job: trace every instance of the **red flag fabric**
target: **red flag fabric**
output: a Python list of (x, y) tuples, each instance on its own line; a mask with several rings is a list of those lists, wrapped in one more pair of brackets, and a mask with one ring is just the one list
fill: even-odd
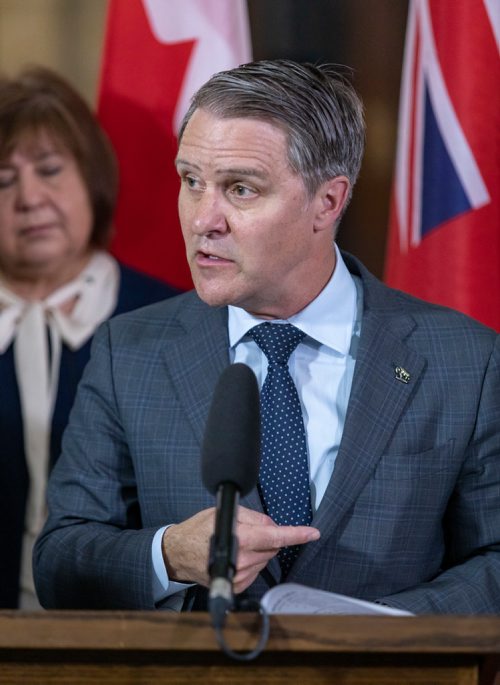
[(177, 197), (179, 184), (173, 163), (176, 152), (176, 132), (193, 92), (214, 73), (250, 60), (251, 52), (246, 0), (110, 0), (102, 64), (98, 111), (100, 120), (116, 149), (120, 166), (120, 192), (115, 222), (115, 236), (110, 249), (121, 261), (183, 289), (192, 287), (177, 215)]
[(410, 0), (401, 91), (396, 169), (392, 200), (385, 277), (388, 284), (430, 301), (458, 309), (500, 331), (500, 2), (496, 0)]

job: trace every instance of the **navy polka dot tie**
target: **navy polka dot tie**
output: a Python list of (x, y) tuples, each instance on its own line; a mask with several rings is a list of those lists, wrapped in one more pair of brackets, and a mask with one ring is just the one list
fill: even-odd
[[(288, 369), (288, 361), (291, 354), (306, 334), (290, 324), (277, 324), (263, 323), (251, 329), (249, 333), (268, 359), (268, 372), (261, 391), (262, 442), (259, 487), (266, 513), (279, 525), (310, 525), (312, 518), (306, 438), (300, 402), (296, 387)], [(280, 549), (279, 557), (283, 576), (287, 574), (299, 551), (299, 545)]]

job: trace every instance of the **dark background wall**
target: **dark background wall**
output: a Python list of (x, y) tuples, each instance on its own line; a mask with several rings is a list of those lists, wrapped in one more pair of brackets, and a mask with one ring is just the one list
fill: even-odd
[(378, 276), (382, 275), (396, 141), (398, 104), (408, 0), (248, 0), (254, 59), (283, 57), (307, 61), (329, 61), (351, 67), (353, 71), (353, 82), (364, 100), (367, 126), (367, 146), (363, 168), (350, 205), (340, 228), (338, 242), (341, 247), (356, 254)]

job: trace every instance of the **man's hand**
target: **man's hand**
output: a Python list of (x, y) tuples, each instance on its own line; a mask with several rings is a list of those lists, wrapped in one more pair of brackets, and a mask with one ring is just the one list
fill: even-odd
[[(272, 557), (276, 555), (281, 547), (302, 544), (319, 539), (320, 534), (317, 529), (306, 526), (278, 526), (267, 515), (239, 506), (237, 512), (236, 534), (239, 542), (237, 560), (237, 567), (233, 584), (235, 593), (240, 593), (250, 585)], [(180, 582), (195, 583), (208, 587), (210, 582), (208, 571), (208, 556), (210, 539), (214, 531), (215, 507), (202, 511), (180, 524), (170, 526), (164, 533), (162, 544), (163, 555), (169, 578)]]
[(240, 506), (238, 507), (236, 532), (239, 542), (236, 573), (233, 581), (234, 593), (240, 593), (253, 583), (260, 571), (266, 566), (270, 559), (276, 555), (282, 547), (301, 544), (319, 539), (321, 533), (315, 528), (304, 526), (278, 526), (269, 516)]

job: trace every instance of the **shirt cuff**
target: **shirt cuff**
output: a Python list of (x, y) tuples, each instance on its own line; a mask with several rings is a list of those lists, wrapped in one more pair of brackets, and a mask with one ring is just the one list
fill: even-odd
[(162, 540), (164, 532), (169, 526), (167, 525), (158, 530), (155, 534), (152, 544), (152, 552), (153, 574), (152, 582), (154, 603), (157, 605), (164, 601), (166, 598), (178, 593), (184, 592), (195, 584), (180, 583), (169, 579), (166, 567), (163, 559), (162, 546)]

